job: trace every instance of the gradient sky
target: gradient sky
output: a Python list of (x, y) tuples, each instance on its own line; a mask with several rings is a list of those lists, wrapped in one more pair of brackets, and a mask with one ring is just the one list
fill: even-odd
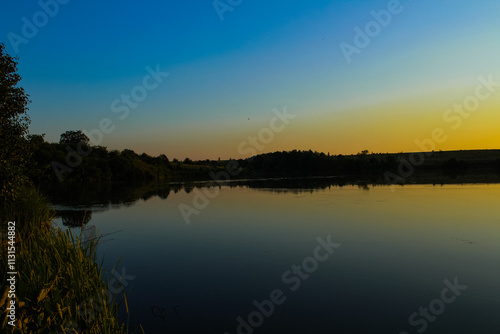
[[(420, 151), (414, 141), (432, 138), (433, 129), (442, 128), (447, 138), (435, 147), (442, 150), (500, 148), (500, 85), (465, 118), (456, 113), (447, 114), (455, 120), (447, 122), (442, 118), (446, 110), (474, 95), (481, 76), (500, 83), (500, 2), (496, 0), (438, 0), (400, 1), (401, 13), (393, 14), (390, 22), (347, 62), (340, 47), (342, 42), (354, 45), (355, 27), (363, 29), (374, 19), (370, 13), (387, 9), (390, 1), (292, 1), (245, 0), (224, 14), (221, 21), (212, 1), (163, 0), (140, 3), (135, 1), (62, 1), (57, 12), (44, 23), (41, 4), (55, 1), (2, 0), (0, 4), (0, 34), (9, 54), (17, 54), (11, 40), (14, 33), (23, 38), (24, 17), (30, 22), (38, 19), (38, 31), (17, 46), (22, 85), (31, 96), (31, 133), (45, 133), (47, 141), (57, 141), (65, 130), (96, 129), (103, 118), (112, 120), (115, 130), (103, 136), (102, 144), (110, 149), (128, 148), (153, 155), (164, 153), (171, 159), (242, 158), (248, 156), (239, 152), (238, 147), (251, 147), (243, 143), (269, 125), (275, 108), (298, 116), (268, 143), (262, 144), (260, 152), (297, 149), (309, 149), (339, 154), (352, 154), (365, 149), (375, 152)], [(148, 66), (154, 68), (170, 74), (122, 120), (111, 108), (113, 102), (142, 84)]]

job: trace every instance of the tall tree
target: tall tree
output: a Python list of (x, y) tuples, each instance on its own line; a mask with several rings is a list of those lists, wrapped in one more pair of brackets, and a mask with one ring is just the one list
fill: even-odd
[(27, 114), (29, 101), (29, 96), (22, 87), (18, 85), (21, 77), (17, 72), (17, 62), (18, 58), (14, 58), (7, 54), (5, 50), (5, 46), (2, 42), (0, 45), (0, 188), (0, 200), (4, 203), (14, 200), (17, 188), (27, 181), (25, 170), (26, 166), (31, 154), (30, 144), (27, 138), (30, 120)]
[(88, 145), (90, 141), (88, 137), (80, 130), (76, 131), (66, 131), (65, 133), (61, 134), (59, 143), (62, 144), (72, 144), (76, 145), (80, 143), (85, 144), (83, 145)]

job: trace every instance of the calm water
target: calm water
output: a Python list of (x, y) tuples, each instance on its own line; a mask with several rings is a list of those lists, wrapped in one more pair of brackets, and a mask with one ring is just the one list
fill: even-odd
[[(82, 220), (82, 210), (87, 209), (87, 230), (94, 228), (106, 235), (99, 247), (100, 256), (105, 255), (105, 263), (110, 269), (122, 257), (118, 269), (126, 274), (126, 291), (132, 326), (141, 324), (147, 333), (412, 333), (500, 333), (500, 217), (499, 213), (500, 185), (420, 185), (400, 187), (376, 186), (323, 186), (319, 189), (282, 188), (272, 187), (221, 186), (218, 195), (187, 224), (179, 210), (179, 204), (192, 205), (198, 190), (178, 188), (134, 196), (122, 201), (118, 199), (120, 191), (113, 191), (114, 200), (73, 199), (72, 205), (58, 205), (66, 224)], [(336, 245), (327, 247), (328, 238)], [(62, 217), (56, 221), (62, 226)]]

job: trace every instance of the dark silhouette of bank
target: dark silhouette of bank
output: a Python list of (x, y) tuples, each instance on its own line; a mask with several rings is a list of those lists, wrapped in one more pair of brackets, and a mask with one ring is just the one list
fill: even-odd
[(80, 131), (67, 131), (61, 135), (60, 143), (49, 143), (44, 140), (43, 135), (31, 135), (30, 144), (35, 150), (29, 162), (30, 178), (38, 184), (50, 184), (69, 185), (81, 187), (87, 184), (105, 184), (122, 182), (140, 184), (155, 182), (161, 183), (210, 180), (210, 174), (223, 171), (229, 162), (236, 164), (241, 171), (231, 179), (258, 178), (329, 176), (356, 177), (369, 182), (384, 183), (420, 183), (426, 180), (430, 183), (440, 183), (435, 179), (444, 178), (469, 178), (476, 183), (478, 178), (496, 180), (500, 174), (500, 150), (448, 151), (417, 153), (370, 153), (366, 150), (354, 155), (332, 155), (319, 152), (294, 150), (261, 154), (250, 158), (226, 161), (222, 160), (204, 160), (196, 161), (186, 158), (181, 162), (175, 159), (171, 162), (164, 153), (154, 157), (145, 153), (139, 154), (129, 149), (119, 150), (110, 150), (102, 146), (92, 146), (87, 136)]

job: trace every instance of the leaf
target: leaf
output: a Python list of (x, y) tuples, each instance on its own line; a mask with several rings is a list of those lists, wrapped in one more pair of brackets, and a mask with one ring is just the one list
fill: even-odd
[(47, 297), (47, 295), (50, 290), (50, 288), (46, 289), (42, 289), (41, 293), (40, 294), (37, 299), (37, 301), (38, 303)]
[(4, 305), (7, 299), (8, 295), (8, 289), (9, 288), (5, 287), (5, 290), (1, 298), (0, 299), (0, 309)]
[(39, 325), (41, 325), (44, 319), (44, 314), (43, 312), (39, 314), (37, 318), (37, 321)]

